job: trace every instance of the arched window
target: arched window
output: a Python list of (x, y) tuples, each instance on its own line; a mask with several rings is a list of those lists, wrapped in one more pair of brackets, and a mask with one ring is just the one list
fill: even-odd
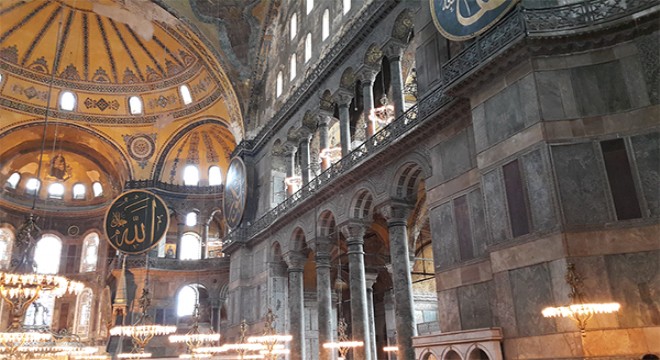
[(324, 40), (328, 38), (330, 29), (330, 22), (329, 9), (327, 9), (323, 12), (322, 21), (322, 40)]
[(29, 306), (25, 314), (24, 325), (27, 327), (35, 326), (36, 327), (50, 327), (52, 323), (55, 299), (54, 295), (50, 294), (42, 294), (38, 299)]
[(196, 260), (201, 258), (201, 237), (195, 233), (189, 232), (182, 235), (180, 244), (181, 248), (180, 253), (180, 260)]
[(314, 0), (306, 0), (306, 14), (308, 14), (313, 10), (314, 4)]
[(208, 173), (209, 182), (209, 186), (214, 186), (221, 185), (222, 183), (222, 174), (220, 168), (217, 166), (211, 166), (209, 169), (209, 175)]
[(199, 295), (199, 291), (196, 287), (191, 285), (187, 285), (180, 290), (177, 299), (177, 316), (179, 317), (188, 316), (192, 315), (196, 304), (198, 303)]
[(76, 98), (74, 94), (72, 92), (68, 91), (63, 91), (60, 97), (60, 101), (59, 105), (61, 110), (69, 111), (73, 111), (76, 105)]
[(351, 7), (351, 0), (343, 0), (343, 13), (344, 15), (348, 13), (350, 11)]
[(276, 97), (278, 97), (282, 94), (283, 88), (283, 80), (282, 73), (281, 71), (277, 74), (276, 83)]
[(65, 189), (64, 190), (64, 185), (60, 183), (52, 183), (48, 188), (48, 197), (51, 198), (57, 199), (61, 199), (63, 198)]
[(91, 327), (92, 301), (93, 297), (92, 290), (86, 287), (78, 296), (77, 301), (75, 323), (75, 328), (74, 333), (83, 339), (89, 337), (89, 331)]
[(83, 244), (81, 256), (80, 272), (82, 273), (95, 271), (97, 266), (98, 255), (99, 241), (99, 237), (97, 233), (91, 233), (85, 237)]
[(312, 57), (312, 37), (311, 33), (309, 33), (306, 35), (305, 46), (305, 54), (304, 59), (306, 64)]
[(92, 184), (92, 188), (94, 196), (94, 197), (98, 197), (103, 195), (103, 187), (101, 183), (99, 182), (95, 182)]
[(12, 250), (13, 246), (14, 236), (13, 232), (7, 228), (0, 228), (0, 269), (6, 269), (10, 266)]
[(133, 115), (141, 114), (142, 112), (142, 102), (138, 96), (131, 96), (129, 99), (129, 105), (130, 113)]
[(73, 189), (73, 199), (84, 199), (86, 190), (85, 185), (80, 183), (76, 183), (78, 184), (74, 184)]
[(21, 177), (19, 173), (17, 172), (13, 172), (7, 180), (5, 186), (12, 189), (16, 189)]
[(39, 180), (35, 178), (30, 178), (26, 183), (26, 193), (35, 195), (38, 193), (41, 184)]
[(290, 62), (290, 80), (293, 80), (296, 76), (296, 55), (295, 53), (291, 55)]
[(60, 239), (54, 235), (50, 234), (47, 234), (42, 236), (40, 240), (37, 242), (34, 253), (34, 262), (36, 266), (36, 272), (43, 274), (55, 274), (59, 271), (62, 243)]
[(199, 181), (199, 172), (198, 168), (194, 165), (187, 165), (184, 169), (183, 177), (184, 185), (198, 185)]
[(293, 40), (297, 34), (297, 14), (295, 13), (291, 16), (290, 21), (290, 39)]
[(186, 216), (186, 226), (192, 227), (197, 225), (197, 213), (193, 211), (191, 212), (189, 212)]
[(184, 105), (188, 105), (188, 104), (192, 103), (192, 97), (189, 89), (187, 85), (181, 85), (180, 88), (180, 94), (182, 98)]

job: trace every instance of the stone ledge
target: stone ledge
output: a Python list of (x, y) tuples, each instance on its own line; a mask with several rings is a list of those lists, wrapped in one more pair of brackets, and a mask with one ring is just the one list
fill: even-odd
[(476, 263), (445, 271), (436, 273), (437, 285), (437, 290), (441, 291), (468, 285), (492, 280), (491, 261), (487, 259)]

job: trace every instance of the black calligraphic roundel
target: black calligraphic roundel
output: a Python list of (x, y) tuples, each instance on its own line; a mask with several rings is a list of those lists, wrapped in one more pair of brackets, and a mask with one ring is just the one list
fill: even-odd
[(107, 241), (116, 249), (125, 254), (139, 254), (148, 251), (157, 245), (166, 234), (169, 224), (168, 210), (163, 200), (155, 194), (145, 190), (133, 190), (124, 193), (115, 199), (106, 214), (104, 221), (104, 227)]
[(231, 160), (227, 175), (224, 194), (223, 212), (225, 220), (228, 226), (232, 229), (236, 227), (240, 224), (245, 206), (247, 191), (247, 182), (245, 165), (241, 159), (236, 157)]
[(491, 27), (505, 15), (515, 4), (519, 0), (429, 0), (433, 19), (436, 26), (443, 35), (450, 40), (459, 41), (470, 39), (482, 33)]

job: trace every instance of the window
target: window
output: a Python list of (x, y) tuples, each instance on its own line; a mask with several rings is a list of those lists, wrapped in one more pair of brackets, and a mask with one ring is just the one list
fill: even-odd
[(95, 182), (92, 184), (92, 188), (94, 196), (95, 197), (99, 197), (103, 195), (103, 187), (100, 182)]
[(296, 55), (295, 53), (291, 55), (290, 62), (290, 80), (293, 80), (296, 76)]
[(6, 269), (10, 266), (14, 237), (13, 233), (10, 229), (6, 228), (0, 228), (0, 269)]
[(75, 323), (75, 328), (74, 333), (83, 339), (88, 337), (90, 328), (91, 321), (92, 299), (92, 292), (90, 288), (85, 288), (78, 297), (77, 302), (76, 318)]
[(282, 72), (280, 71), (277, 76), (276, 83), (276, 97), (278, 97), (282, 94), (283, 84)]
[(45, 326), (49, 327), (52, 325), (55, 297), (51, 294), (43, 294), (34, 302), (27, 309), (24, 320), (24, 325), (28, 327), (33, 326)]
[(76, 103), (76, 99), (74, 94), (69, 91), (65, 91), (61, 94), (60, 99), (60, 109), (62, 110), (69, 111), (73, 111), (75, 107)]
[(616, 214), (618, 220), (625, 220), (638, 218), (642, 217), (641, 210), (638, 199), (625, 145), (623, 139), (612, 139), (614, 140), (603, 141), (600, 143), (611, 193), (614, 204)]
[(189, 89), (188, 86), (184, 85), (181, 85), (180, 88), (180, 94), (182, 98), (184, 105), (188, 105), (188, 104), (192, 103), (192, 97)]
[(129, 109), (131, 114), (134, 115), (141, 114), (142, 112), (142, 102), (138, 96), (133, 96), (129, 98)]
[(80, 272), (82, 273), (95, 271), (97, 266), (98, 254), (99, 241), (99, 237), (97, 233), (91, 233), (86, 236), (84, 242), (83, 241), (82, 255), (80, 267)]
[(195, 286), (187, 285), (180, 290), (177, 299), (177, 316), (179, 317), (188, 316), (192, 315), (195, 307), (198, 302), (199, 295), (199, 291)]
[(306, 0), (306, 14), (308, 14), (313, 10), (314, 4), (314, 0)]
[(36, 272), (43, 274), (54, 274), (58, 273), (59, 269), (62, 246), (61, 240), (53, 234), (45, 234), (37, 243), (34, 252), (34, 262), (36, 266)]
[(192, 227), (197, 225), (197, 213), (193, 211), (194, 212), (189, 212), (186, 216), (186, 226)]
[(214, 186), (221, 185), (222, 183), (222, 176), (220, 168), (217, 166), (211, 166), (209, 169), (209, 186)]
[(459, 252), (461, 260), (467, 260), (474, 257), (474, 252), (472, 240), (472, 235), (470, 221), (470, 216), (468, 208), (467, 195), (464, 195), (457, 198), (453, 201), (454, 214), (456, 225), (459, 249)]
[(199, 182), (199, 172), (196, 166), (194, 165), (187, 165), (184, 170), (183, 177), (184, 185), (197, 185)]
[(323, 14), (322, 19), (322, 40), (324, 40), (328, 38), (330, 29), (330, 22), (329, 9), (326, 9)]
[(8, 187), (15, 190), (21, 177), (19, 173), (17, 172), (13, 172), (7, 180), (5, 186)]
[(181, 248), (180, 253), (180, 260), (196, 260), (201, 258), (201, 237), (195, 233), (190, 232), (182, 235), (180, 244)]
[(63, 184), (59, 183), (52, 183), (48, 188), (48, 197), (51, 198), (58, 199), (62, 199), (65, 191)]
[(525, 192), (523, 186), (523, 182), (518, 159), (503, 166), (504, 183), (512, 232), (513, 238), (526, 234), (530, 232), (528, 212)]
[(38, 193), (40, 186), (40, 182), (38, 179), (34, 178), (30, 178), (26, 183), (26, 192), (29, 194), (35, 195)]
[(306, 37), (305, 44), (305, 53), (304, 60), (306, 64), (312, 57), (312, 37), (311, 33), (308, 33)]
[(343, 13), (344, 15), (348, 13), (350, 11), (351, 7), (351, 0), (343, 0)]
[(84, 199), (86, 190), (85, 185), (81, 184), (82, 183), (78, 183), (73, 186), (73, 199)]
[(297, 34), (297, 14), (295, 13), (291, 16), (290, 21), (290, 39), (293, 40)]

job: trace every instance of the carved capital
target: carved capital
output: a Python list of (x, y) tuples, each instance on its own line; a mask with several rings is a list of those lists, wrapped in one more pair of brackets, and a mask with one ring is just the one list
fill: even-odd
[(364, 239), (363, 238), (365, 234), (366, 228), (365, 221), (353, 219), (355, 220), (350, 220), (341, 226), (340, 227), (342, 233), (345, 237), (347, 239), (347, 243), (355, 242), (359, 242), (363, 243)]
[(302, 124), (301, 130), (304, 129), (312, 133), (315, 131), (318, 125), (318, 121), (319, 115), (313, 114), (306, 114), (303, 119)]
[(368, 84), (373, 84), (378, 73), (378, 69), (365, 65), (358, 71), (358, 76), (360, 80), (363, 84), (370, 83)]
[(310, 129), (304, 126), (298, 130), (297, 134), (298, 142), (301, 144), (306, 143), (304, 144), (308, 144), (313, 134), (313, 130)]
[(393, 225), (406, 225), (409, 216), (413, 208), (411, 204), (407, 202), (396, 200), (391, 200), (377, 207), (377, 212), (382, 216), (383, 216), (390, 226)]
[(319, 236), (313, 240), (312, 239), (311, 245), (318, 257), (319, 256), (324, 255), (329, 256), (331, 252), (333, 246), (333, 242), (329, 238), (325, 236)]
[(298, 251), (294, 251), (293, 250), (284, 255), (285, 263), (287, 263), (289, 272), (296, 271), (302, 271), (306, 262), (307, 258), (302, 252)]
[(407, 45), (396, 39), (391, 39), (385, 46), (383, 50), (385, 56), (390, 60), (399, 60), (403, 53)]
[(343, 89), (339, 89), (335, 94), (333, 98), (338, 105), (341, 106), (348, 106), (353, 98), (353, 94), (349, 91)]
[(376, 272), (366, 272), (365, 275), (365, 282), (367, 289), (372, 288), (372, 287), (375, 283), (376, 282), (378, 277), (378, 273)]
[(293, 138), (289, 138), (283, 145), (282, 143), (282, 153), (285, 155), (291, 156), (291, 155), (295, 154), (298, 148), (297, 143), (298, 145), (298, 143), (297, 139)]

